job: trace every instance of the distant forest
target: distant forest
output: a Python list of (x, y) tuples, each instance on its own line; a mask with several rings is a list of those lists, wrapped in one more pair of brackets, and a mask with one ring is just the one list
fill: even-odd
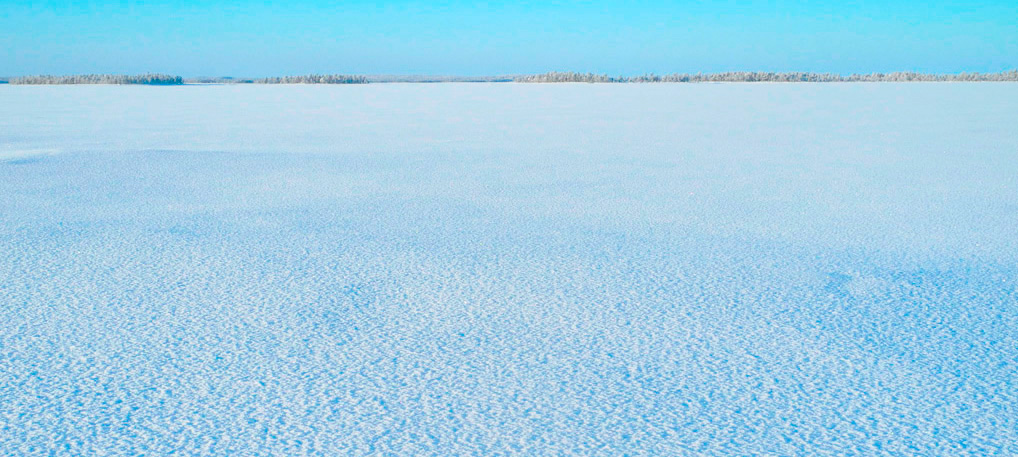
[(657, 75), (651, 74), (639, 76), (622, 76), (614, 77), (602, 74), (567, 72), (551, 72), (542, 74), (517, 76), (513, 81), (528, 83), (580, 82), (595, 83), (648, 83), (663, 82), (686, 83), (721, 82), (950, 82), (987, 81), (1018, 81), (1018, 69), (1006, 72), (990, 73), (931, 74), (913, 72), (903, 72), (842, 75), (826, 73), (790, 72), (777, 73), (769, 72), (737, 72)]
[(94, 74), (84, 75), (54, 76), (48, 75), (15, 77), (8, 80), (8, 84), (42, 85), (53, 84), (131, 84), (154, 85), (179, 85), (185, 82), (180, 76), (173, 76), (161, 74), (126, 75)]
[(71, 84), (123, 84), (156, 85), (207, 84), (352, 84), (368, 83), (367, 77), (356, 75), (310, 75), (275, 77), (252, 79), (225, 77), (203, 78), (193, 78), (185, 79), (181, 77), (161, 74), (125, 75), (97, 74), (84, 75), (55, 76), (49, 75), (14, 77), (7, 80), (11, 84), (36, 85)]
[(253, 82), (257, 84), (363, 84), (369, 82), (365, 76), (351, 75), (316, 75), (295, 76), (273, 77), (254, 79)]
[(1018, 82), (1018, 69), (996, 73), (933, 74), (913, 72), (902, 72), (841, 75), (829, 73), (791, 72), (741, 72), (624, 76), (610, 76), (603, 74), (568, 72), (553, 72), (531, 75), (464, 77), (456, 76), (378, 75), (372, 76), (332, 74), (253, 78), (213, 77), (201, 78), (186, 78), (162, 74), (124, 75), (93, 74), (85, 75), (53, 76), (49, 75), (0, 78), (0, 83), (29, 85), (64, 84), (129, 84), (152, 85), (209, 84), (353, 84), (407, 82), (500, 82), (545, 83), (579, 82), (588, 83), (701, 83), (724, 82), (958, 82)]

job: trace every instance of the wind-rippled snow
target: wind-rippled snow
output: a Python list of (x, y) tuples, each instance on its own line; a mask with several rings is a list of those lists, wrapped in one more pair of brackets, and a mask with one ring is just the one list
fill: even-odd
[(1008, 83), (936, 84), (523, 85), (507, 84), (381, 84), (348, 86), (0, 87), (0, 453), (8, 455), (954, 455), (1018, 455), (1018, 87)]

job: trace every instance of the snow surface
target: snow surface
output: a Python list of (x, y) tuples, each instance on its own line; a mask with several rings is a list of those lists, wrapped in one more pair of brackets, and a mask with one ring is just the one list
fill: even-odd
[(339, 86), (0, 86), (0, 454), (9, 455), (929, 455), (1018, 455), (1018, 84), (801, 84), (653, 85), (387, 84)]

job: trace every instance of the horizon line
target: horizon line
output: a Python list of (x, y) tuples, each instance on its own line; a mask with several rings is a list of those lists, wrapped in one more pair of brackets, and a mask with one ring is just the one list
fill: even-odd
[(651, 83), (662, 82), (685, 83), (712, 82), (966, 82), (1018, 81), (1018, 69), (997, 72), (974, 72), (940, 73), (908, 71), (857, 73), (810, 72), (800, 71), (781, 72), (759, 71), (739, 71), (656, 74), (652, 72), (631, 76), (610, 76), (606, 73), (563, 71), (477, 76), (410, 74), (309, 74), (253, 78), (229, 76), (197, 76), (185, 77), (160, 73), (143, 73), (139, 74), (105, 73), (49, 75), (0, 76), (0, 82), (16, 85), (77, 84), (131, 84), (154, 85), (211, 84), (349, 84), (382, 83), (501, 82), (544, 83), (581, 82), (590, 83)]

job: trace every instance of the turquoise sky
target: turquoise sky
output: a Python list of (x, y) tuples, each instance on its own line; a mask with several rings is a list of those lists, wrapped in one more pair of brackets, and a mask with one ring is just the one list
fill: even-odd
[(742, 70), (835, 72), (840, 73), (909, 70), (934, 72), (997, 71), (1018, 67), (1018, 1), (885, 1), (795, 2), (774, 1), (684, 2), (525, 1), (521, 2), (345, 2), (307, 1), (285, 2), (216, 1), (89, 2), (0, 0), (0, 75), (163, 72), (187, 76), (257, 76), (310, 73), (490, 75), (566, 70), (624, 74)]

